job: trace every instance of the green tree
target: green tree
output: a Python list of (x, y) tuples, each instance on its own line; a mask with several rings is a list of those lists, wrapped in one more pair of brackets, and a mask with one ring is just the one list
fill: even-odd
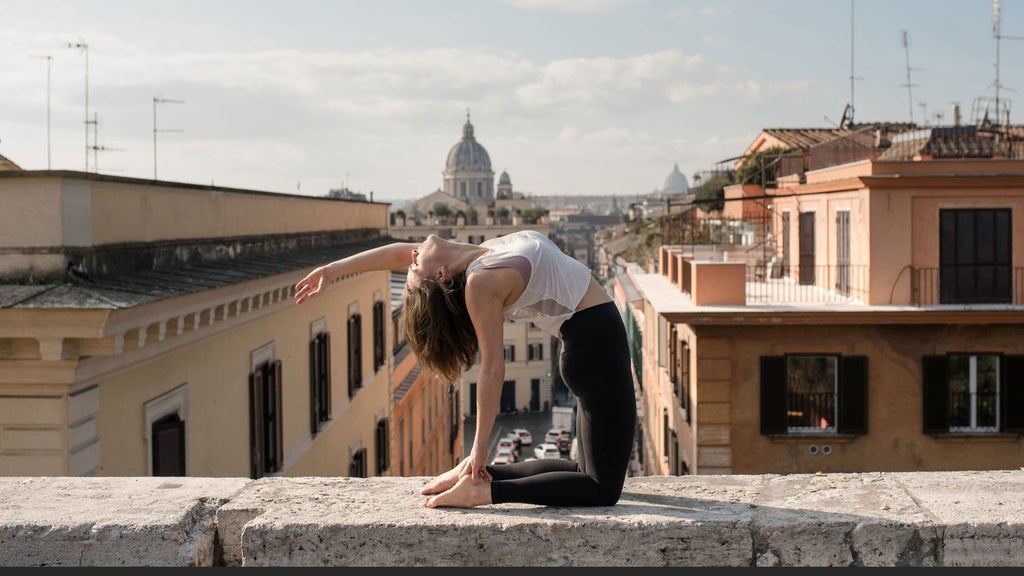
[(779, 170), (781, 157), (791, 151), (791, 149), (779, 146), (773, 146), (746, 157), (737, 170), (736, 174), (737, 182), (744, 184), (754, 184), (764, 187), (766, 182), (774, 182), (777, 178)]
[(724, 187), (731, 184), (730, 178), (724, 176), (716, 176), (703, 183), (695, 192), (695, 203), (699, 209), (706, 213), (717, 211), (721, 211), (724, 207)]
[(434, 204), (433, 209), (434, 214), (437, 219), (443, 222), (447, 220), (452, 214), (452, 210), (448, 205), (440, 202)]

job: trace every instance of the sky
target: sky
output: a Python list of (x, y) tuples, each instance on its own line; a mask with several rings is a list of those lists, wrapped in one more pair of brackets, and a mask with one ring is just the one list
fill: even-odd
[(316, 196), (343, 187), (397, 204), (441, 188), (448, 151), (460, 141), (468, 110), (478, 142), (488, 151), (496, 177), (506, 170), (516, 191), (531, 195), (635, 195), (659, 191), (676, 163), (687, 178), (741, 154), (763, 128), (831, 128), (840, 125), (846, 104), (853, 103), (854, 122), (915, 122), (923, 126), (952, 124), (952, 104), (959, 104), (964, 121), (970, 121), (982, 98), (994, 98), (998, 69), (1000, 101), (1010, 106), (1012, 124), (1022, 123), (1013, 105), (1024, 87), (1024, 0), (1001, 0), (1000, 41), (994, 39), (994, 0), (174, 0), (0, 0), (0, 153), (26, 170), (86, 170), (120, 176)]

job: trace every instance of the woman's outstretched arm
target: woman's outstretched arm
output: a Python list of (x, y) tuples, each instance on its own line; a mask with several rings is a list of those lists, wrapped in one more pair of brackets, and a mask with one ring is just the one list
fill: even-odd
[(408, 243), (400, 242), (369, 249), (316, 268), (296, 284), (295, 300), (298, 305), (310, 298), (322, 293), (333, 280), (344, 275), (377, 270), (397, 270), (409, 266), (412, 262), (412, 250), (419, 247), (419, 243)]

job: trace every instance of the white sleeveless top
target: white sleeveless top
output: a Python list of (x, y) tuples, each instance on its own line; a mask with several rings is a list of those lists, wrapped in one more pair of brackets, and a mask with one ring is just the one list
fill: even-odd
[(523, 271), (521, 266), (508, 260), (523, 258), (529, 263), (529, 274), (524, 274), (525, 289), (514, 303), (504, 308), (503, 313), (505, 319), (530, 321), (542, 329), (558, 337), (561, 324), (572, 315), (575, 309), (586, 293), (590, 283), (591, 273), (587, 267), (574, 258), (564, 253), (545, 235), (533, 230), (523, 230), (480, 243), (490, 250), (472, 262), (467, 268), (467, 275), (478, 269), (501, 267), (512, 267)]

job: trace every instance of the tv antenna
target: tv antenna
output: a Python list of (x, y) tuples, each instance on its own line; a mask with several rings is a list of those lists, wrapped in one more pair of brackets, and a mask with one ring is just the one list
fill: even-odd
[(47, 54), (48, 55), (32, 55), (33, 58), (47, 59), (47, 170), (51, 170), (51, 83), (51, 73), (53, 57)]
[[(850, 20), (850, 42), (851, 46), (850, 53), (850, 101), (848, 107), (848, 124), (845, 122), (841, 122), (841, 126), (847, 125), (852, 127), (854, 120), (854, 88), (855, 80), (861, 80), (865, 79), (854, 75), (854, 0), (850, 0), (851, 19)], [(843, 115), (846, 116), (845, 110)]]
[[(1000, 69), (1000, 43), (1001, 39), (1023, 40), (1024, 37), (1008, 36), (1001, 34), (1001, 5), (1000, 0), (993, 0), (993, 31), (996, 47), (994, 69), (995, 67), (995, 79), (994, 83), (995, 99), (995, 120), (994, 124), (998, 126), (1003, 112), (1000, 102), (1000, 91), (1001, 85), (999, 77)], [(1006, 121), (1009, 125), (1009, 111), (1008, 106), (1005, 112), (1007, 117)]]
[(90, 148), (93, 152), (93, 166), (94, 172), (99, 172), (98, 165), (98, 159), (97, 155), (99, 151), (124, 151), (124, 149), (116, 148), (111, 148), (104, 146), (98, 145), (98, 127), (99, 123), (97, 114), (94, 112), (93, 120), (92, 123), (94, 127), (94, 143)]
[(910, 124), (914, 125), (913, 112), (913, 108), (912, 87), (917, 86), (911, 82), (911, 69), (909, 55), (909, 43), (907, 30), (901, 30), (901, 42), (905, 52), (906, 68), (906, 83), (901, 86), (906, 86), (908, 93), (908, 101), (910, 120)]
[(89, 152), (90, 148), (89, 137), (89, 126), (92, 122), (89, 118), (89, 61), (88, 52), (89, 46), (85, 41), (80, 39), (78, 42), (70, 42), (66, 43), (66, 48), (77, 48), (84, 54), (85, 70), (85, 167), (85, 171), (89, 172)]
[(157, 104), (166, 103), (175, 103), (184, 104), (184, 101), (157, 97), (153, 97), (153, 179), (157, 181), (157, 136), (158, 132), (181, 132), (184, 130), (178, 129), (157, 129)]

